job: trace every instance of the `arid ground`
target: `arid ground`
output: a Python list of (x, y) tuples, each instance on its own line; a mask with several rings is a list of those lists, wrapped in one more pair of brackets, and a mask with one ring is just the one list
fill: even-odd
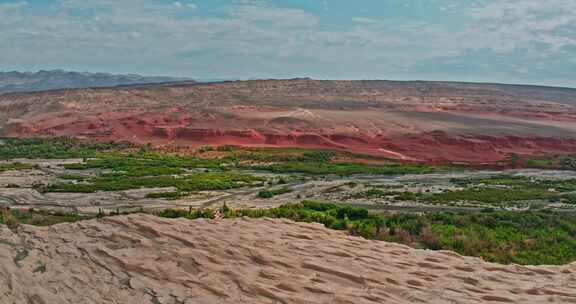
[(344, 233), (327, 229), (317, 224), (304, 224), (283, 220), (169, 220), (146, 215), (131, 215), (42, 228), (23, 225), (17, 235), (4, 227), (0, 228), (0, 298), (9, 299), (7, 303), (198, 303), (468, 303), (576, 303), (576, 265), (545, 267), (506, 266), (484, 262), (479, 259), (463, 257), (451, 252), (414, 250), (406, 246), (348, 236)]
[[(576, 303), (575, 233), (576, 187), (576, 90), (556, 88), (456, 83), (365, 81), (323, 81), (295, 79), (283, 80), (171, 84), (0, 94), (0, 145), (0, 303), (31, 304), (66, 303), (150, 303), (155, 304), (220, 303)], [(478, 168), (513, 169), (504, 171), (477, 171)], [(484, 258), (463, 257), (453, 252)]]
[(502, 160), (512, 153), (521, 155), (566, 154), (576, 151), (576, 89), (505, 85), (434, 82), (352, 81), (324, 81), (305, 79), (288, 80), (246, 81), (200, 84), (188, 83), (95, 89), (60, 90), (34, 93), (5, 94), (0, 96), (0, 133), (6, 136), (29, 137), (73, 136), (103, 140), (126, 140), (142, 144), (151, 143), (157, 146), (180, 146), (193, 147), (228, 144), (257, 147), (303, 147), (340, 149), (415, 161), (461, 161), (478, 163)]

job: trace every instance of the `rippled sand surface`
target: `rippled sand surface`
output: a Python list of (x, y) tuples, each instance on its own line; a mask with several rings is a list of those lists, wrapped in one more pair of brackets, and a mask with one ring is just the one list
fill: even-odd
[(493, 264), (443, 251), (435, 252), (411, 249), (405, 246), (353, 237), (341, 232), (329, 230), (317, 224), (305, 224), (282, 220), (258, 219), (214, 220), (169, 220), (146, 215), (131, 215), (42, 228), (23, 226), (17, 235), (6, 228), (0, 228), (0, 303), (52, 304), (71, 303), (202, 303), (417, 303), (576, 303), (576, 264), (557, 267), (542, 267), (506, 266)]

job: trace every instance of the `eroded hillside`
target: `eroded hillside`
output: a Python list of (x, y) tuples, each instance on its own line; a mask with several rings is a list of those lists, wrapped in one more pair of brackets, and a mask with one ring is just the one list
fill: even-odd
[(351, 150), (408, 160), (443, 161), (441, 160), (479, 162), (500, 160), (510, 153), (525, 154), (564, 154), (576, 151), (576, 90), (570, 89), (505, 85), (429, 82), (351, 81), (324, 81), (305, 79), (288, 80), (244, 81), (205, 84), (151, 85), (116, 88), (68, 90), (21, 94), (0, 95), (0, 125), (3, 135), (22, 137), (49, 136), (74, 136), (108, 140), (122, 140), (159, 145), (179, 145), (194, 146), (232, 144), (251, 146), (316, 147)]

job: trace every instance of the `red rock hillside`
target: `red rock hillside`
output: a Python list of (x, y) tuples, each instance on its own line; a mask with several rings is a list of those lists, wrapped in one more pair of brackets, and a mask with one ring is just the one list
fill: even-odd
[(64, 90), (0, 95), (0, 135), (14, 137), (74, 136), (102, 140), (121, 140), (158, 145), (174, 144), (192, 146), (231, 144), (249, 146), (314, 147), (341, 149), (380, 155), (406, 160), (487, 162), (501, 160), (509, 153), (528, 154), (563, 154), (576, 152), (576, 89), (505, 85), (434, 82), (350, 81), (325, 81), (305, 79), (246, 81), (200, 84), (185, 83), (92, 89)]

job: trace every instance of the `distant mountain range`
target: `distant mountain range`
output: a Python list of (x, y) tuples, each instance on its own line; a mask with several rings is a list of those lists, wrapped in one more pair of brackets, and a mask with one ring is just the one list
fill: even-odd
[(77, 72), (58, 70), (41, 70), (37, 72), (20, 72), (16, 71), (4, 72), (0, 72), (0, 93), (38, 91), (73, 88), (110, 87), (124, 85), (162, 83), (189, 80), (185, 78), (163, 77), (154, 76), (152, 77), (129, 74), (120, 75), (104, 73), (93, 73)]

